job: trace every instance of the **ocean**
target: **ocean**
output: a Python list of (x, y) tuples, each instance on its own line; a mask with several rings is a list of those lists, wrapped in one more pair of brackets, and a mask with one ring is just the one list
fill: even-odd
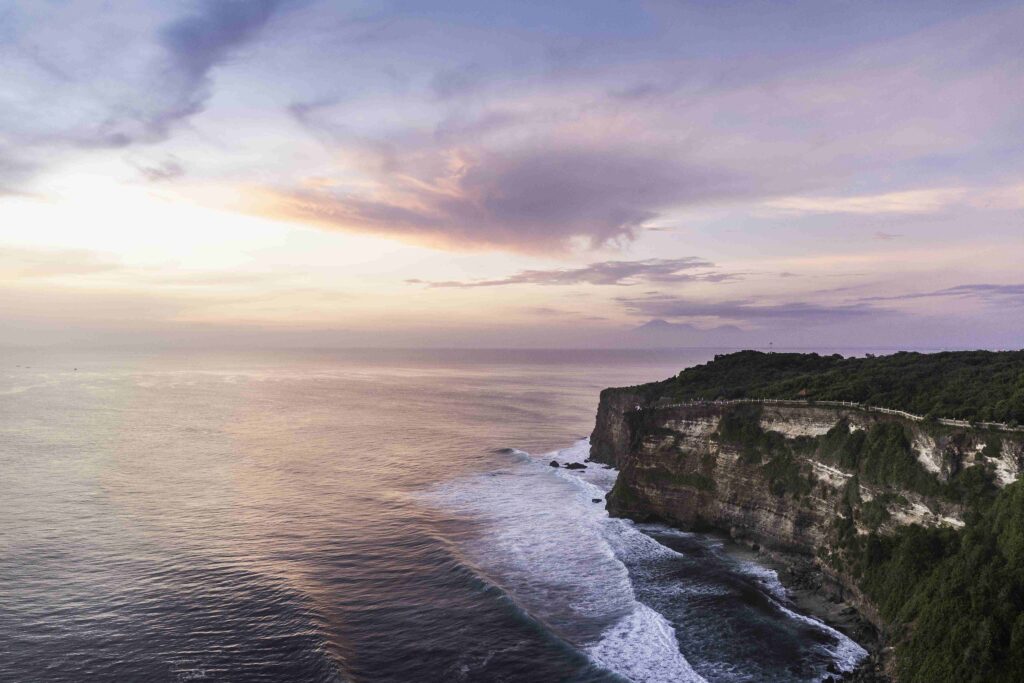
[(865, 653), (856, 643), (791, 606), (774, 572), (730, 551), (722, 539), (608, 517), (602, 502), (617, 473), (598, 465), (572, 471), (548, 465), (585, 460), (600, 388), (658, 380), (712, 357), (715, 351), (390, 351), (272, 352), (4, 351), (0, 363), (0, 681), (820, 681), (829, 666), (850, 670)]

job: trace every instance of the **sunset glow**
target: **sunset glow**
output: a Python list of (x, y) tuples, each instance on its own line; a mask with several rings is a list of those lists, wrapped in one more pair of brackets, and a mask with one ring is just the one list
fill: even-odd
[[(1024, 14), (1016, 3), (964, 3), (820, 5), (707, 7), (674, 3), (516, 3), (486, 18), (463, 3), (349, 3), (261, 0), (250, 2), (134, 3), (124, 12), (102, 2), (8, 4), (0, 33), (5, 76), (0, 98), (0, 343), (41, 345), (160, 341), (273, 345), (604, 346), (812, 345), (1011, 346), (1024, 330), (1023, 120), (1024, 86), (1020, 40)], [(674, 272), (657, 260), (691, 260)]]

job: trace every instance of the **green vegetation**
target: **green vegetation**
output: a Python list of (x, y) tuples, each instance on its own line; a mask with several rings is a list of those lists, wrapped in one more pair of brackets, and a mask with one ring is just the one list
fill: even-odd
[(941, 495), (942, 483), (920, 465), (914, 454), (903, 425), (898, 422), (881, 422), (872, 426), (870, 431), (856, 430), (850, 431), (849, 424), (842, 420), (821, 438), (819, 457), (826, 462), (830, 461), (846, 470), (856, 472), (865, 483), (915, 491), (924, 495)]
[(865, 525), (872, 529), (876, 529), (881, 525), (890, 519), (887, 502), (883, 499), (876, 498), (863, 504), (860, 510), (861, 518)]
[(769, 491), (776, 496), (790, 495), (799, 498), (811, 491), (813, 487), (813, 479), (805, 472), (794, 455), (807, 448), (812, 439), (789, 440), (782, 434), (772, 431), (765, 431), (760, 424), (761, 406), (754, 404), (741, 404), (732, 407), (724, 413), (719, 423), (717, 437), (721, 442), (728, 443), (739, 449), (741, 462), (750, 465), (760, 465), (769, 483)]
[(927, 496), (939, 497), (966, 504), (970, 508), (977, 507), (992, 497), (996, 490), (991, 469), (984, 466), (975, 466), (961, 470), (944, 483), (923, 467), (915, 456), (903, 425), (898, 422), (881, 422), (873, 425), (869, 431), (859, 430), (851, 431), (847, 422), (841, 421), (819, 439), (820, 446), (816, 454), (819, 459), (856, 473), (861, 481), (866, 484), (912, 491)]
[(629, 508), (634, 508), (639, 505), (642, 501), (633, 489), (627, 485), (624, 477), (618, 477), (607, 497), (610, 500), (614, 500), (619, 506)]
[[(727, 408), (720, 422), (717, 439), (739, 449), (743, 463), (762, 468), (772, 495), (800, 497), (811, 491), (812, 481), (802, 470), (796, 455), (806, 451), (855, 475), (847, 481), (833, 530), (836, 543), (823, 559), (851, 575), (893, 629), (899, 681), (913, 683), (1008, 682), (1021, 680), (1024, 673), (1024, 481), (997, 492), (990, 469), (983, 465), (966, 468), (945, 483), (923, 468), (915, 457), (905, 426), (897, 421), (880, 421), (867, 430), (852, 429), (845, 420), (818, 438), (789, 439), (760, 427), (761, 405), (741, 404)], [(968, 511), (965, 530), (901, 526), (883, 536), (877, 531), (890, 520), (890, 506), (909, 504), (900, 489), (963, 503)], [(861, 484), (890, 490), (865, 501), (861, 495)], [(1003, 444), (997, 437), (986, 442), (985, 453), (997, 457)], [(867, 535), (858, 534), (857, 526), (871, 530)]]
[(1018, 482), (1005, 488), (973, 517), (961, 533), (947, 528), (925, 529), (915, 525), (900, 527), (895, 535), (858, 537), (849, 533), (849, 520), (842, 519), (836, 525), (843, 549), (833, 561), (849, 570), (892, 626), (896, 636), (898, 677), (902, 683), (1007, 683), (1020, 681), (1024, 675), (1024, 483)]
[[(800, 498), (812, 490), (813, 481), (798, 455), (809, 455), (851, 473), (832, 528), (833, 542), (821, 551), (821, 558), (854, 579), (891, 627), (900, 683), (1007, 683), (1024, 680), (1024, 480), (999, 491), (993, 481), (993, 461), (1004, 453), (1003, 436), (989, 432), (978, 464), (954, 472), (945, 482), (924, 468), (915, 457), (907, 425), (897, 420), (880, 420), (867, 429), (852, 429), (845, 420), (822, 436), (790, 439), (760, 427), (761, 405), (740, 403), (725, 410), (715, 438), (737, 449), (745, 466), (761, 468), (772, 495)], [(849, 358), (811, 354), (769, 354), (747, 351), (717, 357), (710, 363), (685, 370), (674, 379), (642, 387), (647, 399), (694, 400), (765, 398), (848, 401), (903, 410), (930, 418), (921, 428), (931, 431), (936, 417), (1024, 424), (1024, 352), (901, 353), (883, 357)], [(891, 526), (890, 508), (909, 505), (901, 490), (964, 505), (966, 525), (964, 529)], [(875, 497), (861, 496), (861, 484), (871, 488)], [(955, 445), (958, 434), (943, 432)]]
[(970, 420), (1024, 423), (1024, 351), (1004, 352), (975, 351), (926, 354), (903, 352), (888, 356), (853, 358), (831, 355), (743, 351), (717, 357), (711, 362), (684, 370), (673, 380), (644, 386), (646, 395), (680, 400), (732, 398), (777, 398), (852, 401), (872, 405), (899, 409), (922, 415)]
[(810, 493), (813, 487), (813, 479), (805, 473), (803, 469), (791, 453), (787, 452), (778, 454), (764, 464), (763, 468), (769, 482), (769, 489), (773, 495), (780, 496), (788, 494), (798, 498)]
[(740, 449), (741, 459), (745, 464), (760, 464), (764, 459), (787, 453), (788, 449), (785, 437), (777, 432), (766, 432), (760, 425), (761, 406), (754, 404), (740, 404), (725, 412), (720, 421), (718, 429), (719, 440), (733, 444)]
[(987, 458), (996, 459), (1000, 457), (1002, 453), (1003, 442), (1001, 438), (993, 435), (988, 438), (984, 447), (982, 450), (982, 455)]
[[(898, 422), (878, 422), (867, 431), (856, 429), (851, 431), (848, 423), (842, 420), (823, 436), (788, 439), (781, 433), (764, 430), (760, 424), (761, 406), (756, 404), (740, 404), (725, 410), (719, 424), (717, 439), (739, 449), (741, 462), (748, 465), (760, 465), (769, 481), (770, 491), (775, 495), (791, 494), (799, 498), (813, 489), (813, 479), (804, 472), (795, 455), (812, 454), (817, 459), (857, 474), (856, 480), (871, 485), (909, 491), (973, 505), (990, 498), (995, 491), (991, 469), (979, 466), (966, 468), (944, 483), (924, 468), (916, 458), (904, 426)], [(875, 510), (874, 518), (880, 519), (883, 512)]]

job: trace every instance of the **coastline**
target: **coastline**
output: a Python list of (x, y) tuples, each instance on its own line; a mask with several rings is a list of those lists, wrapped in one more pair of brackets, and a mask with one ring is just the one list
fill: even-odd
[(775, 552), (742, 543), (721, 532), (708, 534), (723, 539), (725, 551), (735, 558), (755, 563), (775, 571), (789, 599), (798, 612), (816, 619), (839, 631), (856, 642), (869, 653), (853, 672), (833, 674), (833, 681), (847, 683), (891, 683), (892, 678), (885, 673), (886, 662), (890, 660), (883, 633), (851, 602), (847, 600), (843, 588), (826, 574), (810, 559), (795, 555)]

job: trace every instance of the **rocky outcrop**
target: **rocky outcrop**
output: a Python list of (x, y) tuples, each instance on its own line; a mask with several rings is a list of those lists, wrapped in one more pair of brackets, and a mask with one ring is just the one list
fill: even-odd
[[(591, 443), (591, 460), (615, 465), (621, 472), (607, 503), (612, 514), (643, 520), (660, 520), (688, 530), (720, 530), (749, 545), (804, 558), (815, 564), (845, 589), (848, 598), (868, 617), (878, 623), (872, 607), (858, 595), (854, 580), (826, 560), (842, 534), (890, 533), (903, 524), (963, 526), (964, 508), (950, 490), (953, 482), (976, 480), (987, 486), (1008, 484), (1020, 475), (1024, 461), (1024, 434), (999, 433), (912, 421), (900, 417), (854, 409), (821, 406), (696, 404), (662, 409), (646, 404), (635, 389), (604, 390)], [(859, 437), (862, 449), (868, 434), (902, 433), (905, 487), (888, 480), (876, 481), (844, 463), (847, 434)], [(959, 477), (972, 467), (985, 477)]]
[(637, 406), (646, 405), (647, 402), (639, 392), (629, 388), (625, 389), (609, 388), (601, 392), (594, 431), (591, 436), (590, 459), (601, 463), (617, 466), (619, 459), (629, 452), (631, 443), (633, 437), (629, 418)]

